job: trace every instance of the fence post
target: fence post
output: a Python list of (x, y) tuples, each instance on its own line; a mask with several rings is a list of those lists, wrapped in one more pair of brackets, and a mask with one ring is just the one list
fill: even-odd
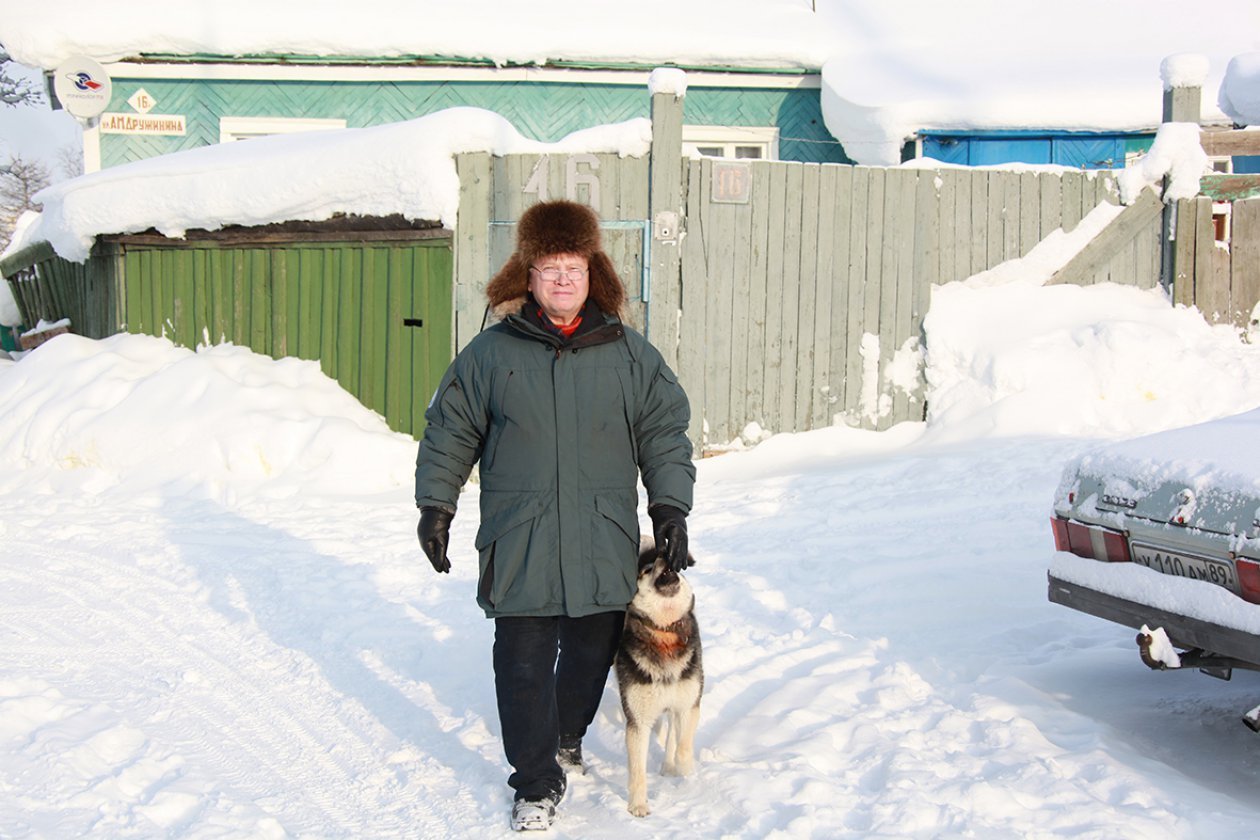
[[(1202, 85), (1190, 81), (1170, 78), (1168, 58), (1160, 68), (1164, 77), (1163, 95), (1162, 122), (1188, 122), (1199, 123), (1201, 113)], [(1161, 249), (1160, 286), (1172, 296), (1176, 294), (1175, 284), (1178, 274), (1188, 274), (1189, 283), (1194, 284), (1193, 265), (1177, 267), (1177, 250), (1174, 246), (1178, 227), (1178, 201), (1165, 201), (1161, 231)], [(1167, 189), (1169, 179), (1165, 176), (1162, 193)]]
[(1188, 122), (1199, 123), (1201, 111), (1202, 88), (1198, 85), (1183, 85), (1167, 84), (1163, 93), (1163, 109), (1162, 122)]
[(647, 336), (660, 351), (671, 368), (677, 369), (680, 322), (681, 292), (679, 279), (681, 234), (684, 224), (682, 200), (682, 156), (681, 141), (683, 114), (683, 95), (668, 91), (653, 92), (651, 102), (652, 139), (650, 156), (649, 230), (650, 260), (648, 316), (646, 326)]

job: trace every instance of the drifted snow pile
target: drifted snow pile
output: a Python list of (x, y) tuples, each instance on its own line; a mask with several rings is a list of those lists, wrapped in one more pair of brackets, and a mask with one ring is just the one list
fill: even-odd
[(1260, 348), (1240, 342), (1233, 327), (1208, 325), (1196, 310), (1169, 306), (1165, 294), (1106, 284), (1092, 288), (1067, 285), (1046, 287), (1017, 283), (986, 289), (959, 283), (935, 288), (925, 327), (928, 337), (929, 426), (937, 426), (941, 435), (972, 437), (989, 433), (1127, 436), (1197, 422), (1260, 405)]
[(122, 334), (98, 342), (70, 334), (57, 337), (0, 372), (0, 483), (7, 477), (31, 488), (35, 479), (56, 484), (58, 474), (77, 476), (95, 490), (148, 489), (171, 485), (172, 490), (243, 493), (254, 491), (283, 496), (301, 492), (359, 494), (389, 491), (408, 482), (415, 463), (411, 438), (389, 431), (381, 417), (363, 406), (320, 370), (319, 363), (288, 358), (277, 361), (229, 344), (191, 351), (156, 337)]

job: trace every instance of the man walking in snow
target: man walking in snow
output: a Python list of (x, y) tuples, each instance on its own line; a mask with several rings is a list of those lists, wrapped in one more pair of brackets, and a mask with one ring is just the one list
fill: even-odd
[(437, 572), (448, 572), (449, 528), (462, 487), (476, 462), (480, 464), (480, 501), (478, 605), (496, 622), (493, 658), (497, 700), (506, 756), (514, 770), (507, 782), (516, 791), (511, 823), (515, 830), (547, 829), (566, 788), (565, 768), (582, 768), (581, 740), (595, 716), (635, 587), (639, 541), (637, 481), (642, 478), (657, 547), (678, 571), (687, 561), (686, 515), (690, 511), (695, 472), (687, 432), (690, 414), (687, 397), (656, 349), (619, 319), (626, 291), (602, 248), (598, 218), (590, 208), (566, 200), (531, 206), (518, 222), (516, 250), (487, 286), (487, 297), (500, 321), (474, 338), (447, 370), (426, 413), (426, 430), (417, 455), (416, 484), (420, 544)]

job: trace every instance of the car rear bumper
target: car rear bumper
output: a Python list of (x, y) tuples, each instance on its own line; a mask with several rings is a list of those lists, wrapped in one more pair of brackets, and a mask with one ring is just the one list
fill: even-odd
[(1187, 649), (1199, 649), (1250, 664), (1260, 670), (1260, 636), (1187, 616), (1158, 609), (1057, 578), (1050, 574), (1049, 579), (1048, 596), (1050, 601), (1100, 618), (1137, 629), (1145, 625), (1153, 629), (1162, 627), (1174, 645)]

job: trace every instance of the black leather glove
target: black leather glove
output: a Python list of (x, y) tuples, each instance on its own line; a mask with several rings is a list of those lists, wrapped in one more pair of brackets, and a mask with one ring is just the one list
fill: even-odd
[(657, 553), (663, 558), (667, 566), (677, 573), (694, 564), (688, 553), (688, 538), (686, 524), (686, 515), (679, 509), (669, 504), (658, 504), (650, 507), (648, 513), (653, 524), (654, 540)]
[(422, 549), (436, 571), (440, 573), (449, 573), (451, 567), (447, 554), (449, 539), (449, 528), (454, 513), (438, 507), (426, 506), (421, 508), (420, 517), (417, 530), (419, 541)]

